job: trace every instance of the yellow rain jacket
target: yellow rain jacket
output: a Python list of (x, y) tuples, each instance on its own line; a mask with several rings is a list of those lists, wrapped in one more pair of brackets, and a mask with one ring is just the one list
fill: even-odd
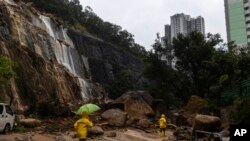
[(75, 122), (74, 127), (80, 139), (86, 139), (87, 135), (87, 129), (93, 126), (93, 124), (89, 119), (89, 117), (87, 113), (83, 113), (82, 115), (82, 119), (81, 117), (78, 121)]
[(160, 120), (159, 119), (159, 124), (160, 128), (166, 128), (167, 124), (166, 119), (164, 114), (162, 114)]

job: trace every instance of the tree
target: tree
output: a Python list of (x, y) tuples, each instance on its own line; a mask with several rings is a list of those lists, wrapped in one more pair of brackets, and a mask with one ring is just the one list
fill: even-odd
[(195, 88), (193, 92), (198, 95), (204, 96), (204, 94), (208, 91), (205, 85), (203, 85), (204, 83), (204, 79), (207, 79), (203, 76), (206, 74), (206, 70), (204, 70), (205, 61), (206, 62), (210, 61), (215, 50), (213, 45), (212, 45), (210, 41), (207, 41), (203, 35), (201, 33), (197, 32), (193, 32), (186, 36), (185, 36), (181, 34), (178, 35), (178, 37), (173, 39), (173, 44), (174, 54), (177, 58), (176, 64), (176, 68), (180, 71), (185, 73), (189, 76), (190, 76), (194, 84)]
[(127, 70), (123, 70), (121, 71), (115, 76), (115, 80), (109, 89), (109, 97), (115, 99), (122, 95), (124, 93), (128, 91), (129, 90), (134, 90), (133, 84), (137, 81), (135, 80), (134, 76), (131, 71)]

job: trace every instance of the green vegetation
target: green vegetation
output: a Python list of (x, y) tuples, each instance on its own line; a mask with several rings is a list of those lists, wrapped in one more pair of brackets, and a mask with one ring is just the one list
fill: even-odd
[[(14, 63), (9, 60), (10, 59), (4, 56), (0, 55), (0, 84), (2, 87), (6, 87), (10, 78), (14, 77), (15, 75), (14, 70), (13, 72), (12, 68), (14, 65)], [(0, 96), (0, 101), (3, 101), (4, 100), (2, 96)]]
[(1, 55), (0, 58), (0, 84), (6, 86), (9, 79), (13, 77), (15, 74), (13, 70), (12, 69), (13, 65), (14, 66), (13, 62), (12, 62), (6, 57)]
[[(197, 95), (207, 99), (207, 104), (203, 111), (206, 113), (213, 112), (217, 113), (220, 106), (229, 106), (233, 104), (236, 109), (248, 104), (246, 97), (250, 97), (249, 85), (248, 81), (250, 76), (250, 60), (250, 52), (241, 50), (236, 53), (235, 46), (231, 43), (227, 45), (222, 43), (222, 40), (218, 34), (214, 35), (210, 34), (206, 37), (197, 32), (193, 32), (186, 36), (180, 35), (173, 40), (173, 45), (163, 48), (160, 43), (159, 38), (156, 39), (156, 43), (153, 45), (153, 49), (146, 59), (146, 69), (144, 73), (146, 78), (148, 78), (150, 82), (147, 88), (154, 97), (163, 98), (170, 105), (174, 104), (178, 106), (181, 102), (178, 101), (186, 102), (191, 95)], [(171, 56), (169, 51), (173, 51), (176, 62), (175, 69), (173, 69), (160, 59), (162, 55)], [(238, 112), (237, 117), (232, 116), (233, 119), (244, 123), (250, 117), (248, 111), (243, 108)], [(245, 102), (237, 102), (236, 98), (237, 96), (239, 100)]]
[(110, 87), (108, 91), (109, 91), (109, 97), (115, 99), (122, 95), (124, 93), (128, 91), (129, 90), (134, 90), (134, 82), (136, 81), (134, 77), (131, 72), (127, 70), (122, 70), (124, 71), (119, 72), (116, 77), (115, 81), (113, 83)]
[(13, 129), (14, 132), (24, 133), (27, 132), (27, 128), (25, 128), (25, 127), (21, 125), (16, 125), (18, 126), (14, 126)]

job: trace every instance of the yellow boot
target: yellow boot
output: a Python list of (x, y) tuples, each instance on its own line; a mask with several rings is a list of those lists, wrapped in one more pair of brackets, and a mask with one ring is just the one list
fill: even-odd
[(160, 137), (163, 138), (164, 136), (164, 134), (161, 130), (160, 135)]

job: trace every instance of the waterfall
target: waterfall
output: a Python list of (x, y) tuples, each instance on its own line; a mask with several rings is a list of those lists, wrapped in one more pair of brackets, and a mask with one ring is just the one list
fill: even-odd
[[(52, 37), (54, 42), (52, 46), (52, 47), (54, 51), (57, 61), (64, 66), (76, 77), (77, 77), (80, 83), (81, 93), (83, 99), (88, 99), (90, 94), (91, 94), (91, 90), (90, 86), (87, 81), (83, 78), (84, 76), (84, 67), (83, 67), (86, 63), (83, 58), (83, 60), (79, 60), (82, 58), (76, 50), (72, 41), (67, 34), (67, 29), (66, 29), (61, 26), (56, 28), (56, 26), (52, 23), (50, 18), (43, 15), (39, 16), (39, 17), (44, 24), (46, 29), (42, 28), (50, 35), (51, 39)], [(85, 67), (88, 68), (88, 66)]]
[(52, 37), (55, 38), (55, 35), (53, 29), (51, 25), (51, 21), (50, 18), (42, 15), (41, 14), (39, 18), (44, 22), (46, 29), (47, 33)]

